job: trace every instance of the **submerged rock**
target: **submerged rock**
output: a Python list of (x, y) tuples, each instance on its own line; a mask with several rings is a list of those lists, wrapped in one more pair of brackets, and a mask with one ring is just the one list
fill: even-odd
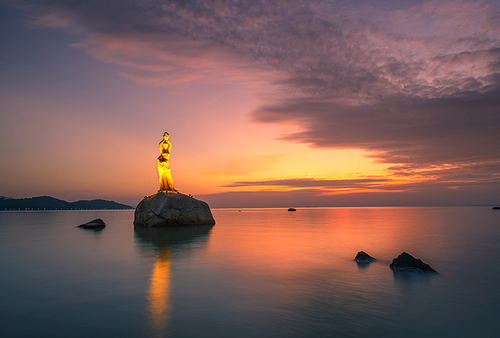
[(288, 211), (296, 211), (296, 209), (294, 208), (289, 208)]
[(404, 252), (394, 259), (390, 265), (390, 267), (393, 271), (402, 272), (417, 272), (434, 273), (438, 273), (427, 264), (405, 252)]
[(368, 254), (363, 251), (359, 251), (361, 252), (358, 252), (354, 260), (355, 261), (358, 263), (363, 263), (361, 264), (369, 263), (376, 260), (376, 259), (372, 257)]
[(96, 219), (83, 224), (78, 226), (78, 227), (86, 229), (103, 229), (101, 228), (107, 227), (102, 219)]
[(146, 197), (137, 205), (134, 216), (134, 226), (140, 226), (157, 227), (183, 225), (214, 225), (215, 221), (207, 203), (186, 195), (179, 193), (160, 192)]

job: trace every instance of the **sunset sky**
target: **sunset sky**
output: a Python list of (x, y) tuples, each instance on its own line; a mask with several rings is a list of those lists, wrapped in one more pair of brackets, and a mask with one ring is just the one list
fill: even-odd
[(208, 202), (213, 207), (420, 205), (500, 205), (500, 1), (245, 1), (87, 0), (0, 0), (0, 195), (16, 198), (48, 195), (70, 201), (99, 198), (135, 205), (145, 196), (158, 191), (156, 164), (163, 132), (169, 132), (172, 145), (170, 164), (176, 189)]

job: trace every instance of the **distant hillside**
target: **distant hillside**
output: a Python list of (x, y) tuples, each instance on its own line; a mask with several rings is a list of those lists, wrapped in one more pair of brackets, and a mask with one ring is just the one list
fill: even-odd
[(108, 201), (100, 199), (90, 200), (82, 200), (74, 202), (69, 202), (48, 196), (37, 197), (20, 199), (0, 198), (0, 210), (76, 210), (117, 209), (133, 209), (133, 207), (112, 201)]

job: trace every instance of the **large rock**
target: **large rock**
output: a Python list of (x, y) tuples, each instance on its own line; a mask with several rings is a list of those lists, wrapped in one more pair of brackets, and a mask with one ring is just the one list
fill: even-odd
[(179, 193), (159, 192), (153, 195), (145, 197), (138, 205), (135, 210), (134, 221), (134, 226), (162, 227), (165, 226), (190, 225), (214, 225), (215, 221), (207, 203), (186, 195)]
[(394, 259), (390, 265), (390, 267), (393, 271), (402, 272), (418, 272), (433, 273), (437, 272), (427, 264), (426, 264), (419, 259), (417, 259), (405, 252), (404, 252)]

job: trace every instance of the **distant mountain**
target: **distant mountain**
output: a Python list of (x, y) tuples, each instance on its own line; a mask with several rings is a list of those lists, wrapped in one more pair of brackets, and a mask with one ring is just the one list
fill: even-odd
[(100, 199), (88, 200), (82, 200), (74, 202), (69, 202), (48, 196), (38, 196), (40, 197), (26, 198), (22, 199), (0, 198), (0, 210), (70, 210), (81, 209), (85, 210), (108, 209), (133, 209), (133, 207), (112, 201), (108, 201)]

